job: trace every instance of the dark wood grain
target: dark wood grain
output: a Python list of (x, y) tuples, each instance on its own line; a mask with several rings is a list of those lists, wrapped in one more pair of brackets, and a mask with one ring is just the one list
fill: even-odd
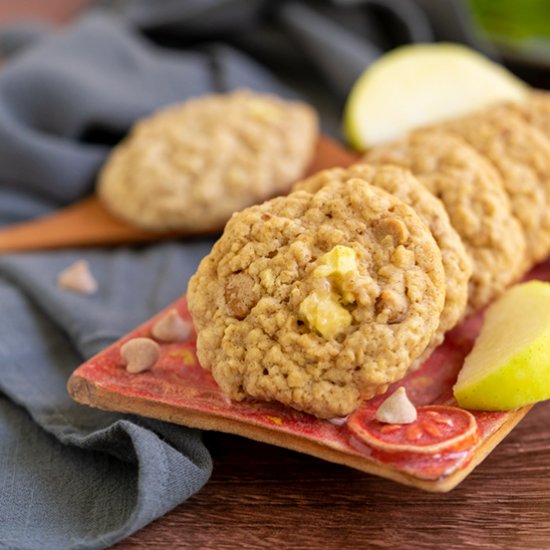
[(228, 435), (206, 433), (204, 439), (214, 458), (214, 473), (209, 483), (199, 493), (167, 515), (116, 546), (117, 550), (148, 548), (215, 548), (221, 550), (239, 548), (401, 548), (462, 550), (466, 548), (495, 549), (513, 548), (550, 549), (550, 403), (538, 404), (511, 434), (458, 488), (447, 494), (426, 493), (344, 467), (324, 462), (311, 457)]

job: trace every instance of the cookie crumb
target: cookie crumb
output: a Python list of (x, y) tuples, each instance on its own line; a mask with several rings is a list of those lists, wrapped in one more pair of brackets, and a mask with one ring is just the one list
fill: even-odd
[(404, 387), (400, 387), (380, 405), (376, 413), (375, 418), (382, 423), (393, 424), (408, 424), (414, 422), (417, 417), (417, 412), (415, 407), (408, 398), (406, 391)]
[(158, 340), (165, 342), (180, 342), (188, 340), (192, 331), (191, 324), (182, 318), (175, 309), (171, 309), (168, 313), (155, 323), (152, 329), (152, 335)]
[(95, 293), (98, 287), (97, 283), (90, 270), (88, 262), (85, 260), (79, 260), (74, 263), (63, 271), (59, 273), (57, 280), (57, 284), (62, 289), (82, 294), (90, 295)]
[(160, 356), (160, 347), (154, 340), (144, 337), (138, 337), (130, 340), (120, 347), (121, 356), (125, 362), (127, 371), (134, 374), (139, 373), (152, 368), (157, 362)]

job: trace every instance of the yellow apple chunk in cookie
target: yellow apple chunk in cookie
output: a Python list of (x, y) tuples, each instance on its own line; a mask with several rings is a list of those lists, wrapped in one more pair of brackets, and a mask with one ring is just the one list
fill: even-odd
[(454, 395), (459, 405), (465, 409), (486, 410), (509, 410), (550, 398), (550, 284), (545, 282), (532, 281), (517, 286), (508, 291), (487, 310), (481, 332), (471, 352), (467, 357), (454, 387)]
[(313, 271), (313, 278), (320, 282), (319, 288), (316, 289), (305, 298), (300, 305), (300, 312), (311, 327), (315, 329), (326, 338), (335, 337), (351, 325), (352, 317), (342, 304), (350, 303), (354, 301), (353, 295), (343, 289), (343, 279), (347, 273), (358, 274), (358, 269), (355, 251), (349, 247), (338, 245), (320, 259), (320, 265)]

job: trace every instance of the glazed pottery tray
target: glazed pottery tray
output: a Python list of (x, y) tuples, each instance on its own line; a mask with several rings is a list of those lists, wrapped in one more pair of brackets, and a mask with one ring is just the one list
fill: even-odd
[[(384, 395), (364, 403), (360, 410), (348, 419), (321, 420), (278, 404), (256, 401), (232, 402), (222, 394), (209, 372), (202, 369), (196, 358), (194, 337), (183, 343), (161, 344), (161, 358), (153, 369), (139, 374), (127, 373), (120, 355), (120, 346), (129, 339), (140, 336), (150, 336), (153, 323), (174, 307), (182, 317), (189, 319), (185, 295), (178, 300), (150, 320), (79, 367), (68, 381), (69, 394), (78, 402), (106, 410), (131, 413), (192, 427), (230, 433), (305, 453), (429, 491), (442, 492), (450, 490), (465, 478), (515, 426), (528, 411), (529, 407), (507, 412), (465, 412), (457, 407), (452, 396), (452, 386), (465, 357), (471, 348), (483, 321), (482, 313), (471, 317), (448, 334), (445, 341), (420, 368), (389, 388), (387, 395), (403, 384), (414, 404), (427, 412), (418, 416), (428, 420), (424, 424), (417, 422), (413, 428), (386, 428), (372, 418)], [(534, 269), (528, 277), (550, 281), (550, 261)], [(368, 438), (361, 433), (370, 430)]]

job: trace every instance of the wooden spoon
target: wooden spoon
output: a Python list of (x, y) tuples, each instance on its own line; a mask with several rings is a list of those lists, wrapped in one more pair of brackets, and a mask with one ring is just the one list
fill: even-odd
[[(143, 243), (177, 237), (189, 236), (189, 232), (176, 231), (164, 232), (155, 232), (133, 226), (111, 214), (103, 205), (96, 196), (94, 195), (47, 216), (8, 227), (0, 230), (0, 252), (13, 252), (54, 249), (73, 247), (102, 246)], [(347, 166), (357, 161), (357, 156), (326, 136), (321, 136), (318, 142), (314, 158), (305, 175), (310, 175), (320, 170), (336, 166)]]

